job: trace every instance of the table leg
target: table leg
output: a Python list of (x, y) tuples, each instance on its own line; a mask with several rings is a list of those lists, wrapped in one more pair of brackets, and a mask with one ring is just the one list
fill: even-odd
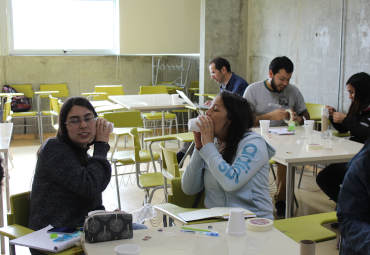
[(9, 183), (9, 177), (10, 179), (9, 172), (9, 166), (8, 162), (9, 158), (8, 155), (8, 151), (5, 151), (4, 154), (4, 164), (5, 186), (5, 193), (6, 197), (7, 211), (10, 211), (10, 200)]
[(295, 167), (288, 163), (287, 167), (286, 182), (286, 206), (285, 217), (288, 218), (292, 217), (294, 208), (294, 175)]
[(37, 95), (37, 105), (38, 123), (38, 127), (40, 143), (41, 145), (43, 142), (43, 134), (42, 119), (42, 115), (40, 109), (41, 98), (40, 95)]
[(152, 140), (149, 145), (149, 150), (150, 154), (154, 169), (155, 172), (157, 172), (157, 170), (155, 164), (154, 158), (152, 150), (152, 146), (153, 142)]
[(165, 134), (165, 113), (166, 112), (162, 111), (162, 136), (166, 135)]
[[(0, 187), (0, 227), (3, 227), (4, 225), (4, 215), (3, 198), (3, 194), (2, 187)], [(4, 236), (1, 236), (1, 254), (5, 254), (5, 243)]]

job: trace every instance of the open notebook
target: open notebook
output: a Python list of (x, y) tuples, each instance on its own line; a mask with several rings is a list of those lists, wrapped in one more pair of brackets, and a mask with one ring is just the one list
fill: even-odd
[(185, 102), (191, 106), (201, 110), (205, 110), (209, 109), (209, 106), (202, 104), (204, 105), (200, 105), (196, 103), (193, 103), (184, 92), (177, 90), (176, 91), (181, 97), (182, 98), (183, 98)]
[(63, 234), (58, 234), (58, 237), (53, 239), (51, 238), (51, 234), (46, 232), (53, 227), (51, 225), (39, 230), (23, 236), (12, 240), (9, 242), (12, 244), (23, 246), (45, 251), (57, 253), (73, 246), (77, 243), (80, 243), (80, 232), (76, 232), (72, 234), (67, 238), (63, 238)]
[(186, 212), (180, 213), (177, 215), (186, 222), (198, 220), (202, 220), (216, 218), (228, 219), (229, 215), (231, 209), (239, 209), (243, 211), (244, 213), (245, 218), (252, 218), (257, 216), (252, 212), (246, 209), (242, 208), (219, 207), (218, 207), (214, 207), (214, 208), (207, 209), (203, 209)]

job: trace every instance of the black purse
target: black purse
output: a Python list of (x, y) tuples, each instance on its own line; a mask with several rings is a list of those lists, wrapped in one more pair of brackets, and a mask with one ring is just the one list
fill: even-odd
[(128, 214), (124, 212), (118, 211), (114, 211), (112, 212), (98, 212), (93, 214), (86, 217), (83, 228), (85, 236), (85, 241), (91, 243), (108, 241), (124, 239), (129, 239), (133, 237), (132, 218), (132, 214)]

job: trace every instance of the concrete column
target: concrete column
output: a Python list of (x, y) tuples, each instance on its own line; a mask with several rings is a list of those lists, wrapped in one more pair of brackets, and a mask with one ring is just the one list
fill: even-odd
[(247, 51), (246, 44), (247, 32), (246, 28), (248, 0), (201, 0), (200, 43), (200, 64), (199, 71), (200, 93), (219, 93), (219, 85), (212, 80), (210, 80), (208, 68), (208, 64), (211, 59), (217, 56), (225, 57), (230, 62), (232, 71), (245, 78), (247, 73)]

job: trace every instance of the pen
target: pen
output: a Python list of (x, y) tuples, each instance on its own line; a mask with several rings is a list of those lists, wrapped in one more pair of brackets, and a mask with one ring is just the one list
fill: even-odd
[(203, 234), (201, 235), (214, 236), (219, 236), (219, 233), (217, 232), (207, 231), (201, 230), (203, 231), (187, 230), (181, 229), (182, 232), (192, 233), (196, 234), (195, 233)]
[(184, 227), (180, 227), (184, 230), (187, 230), (201, 232), (212, 232), (210, 230), (206, 229), (201, 229), (189, 227), (182, 226)]

